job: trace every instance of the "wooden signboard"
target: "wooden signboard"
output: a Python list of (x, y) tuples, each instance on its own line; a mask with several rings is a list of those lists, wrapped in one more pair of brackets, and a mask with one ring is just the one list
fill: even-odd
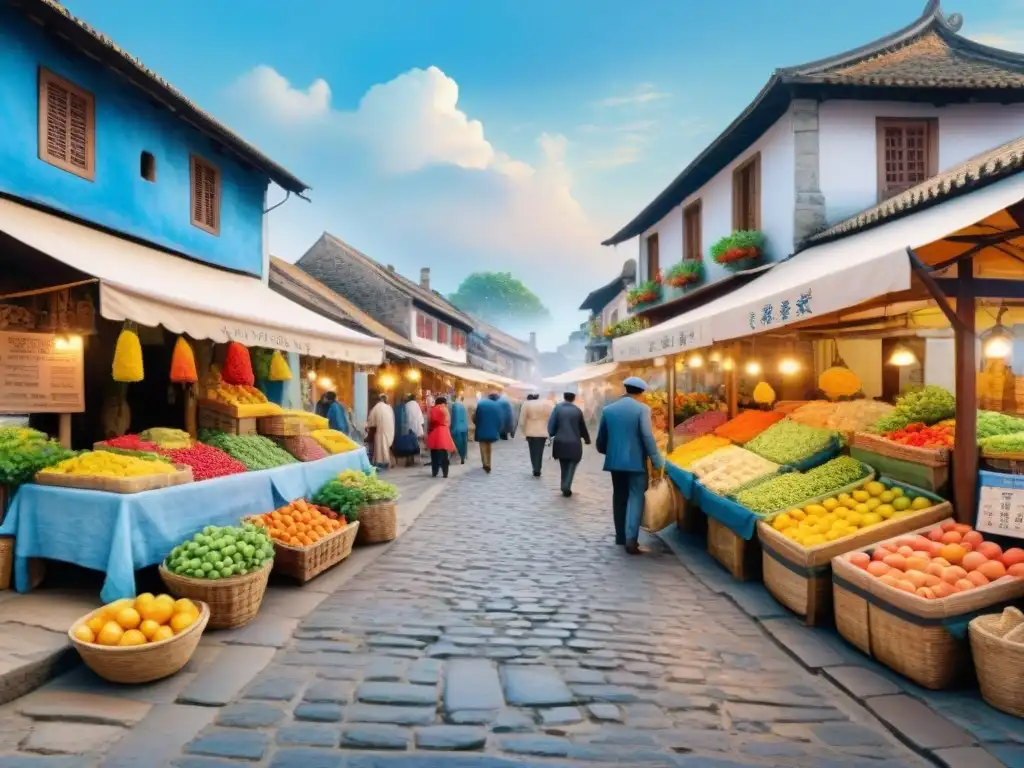
[(84, 393), (83, 344), (81, 337), (36, 333), (0, 332), (0, 413), (28, 414), (35, 413), (81, 413), (85, 410)]

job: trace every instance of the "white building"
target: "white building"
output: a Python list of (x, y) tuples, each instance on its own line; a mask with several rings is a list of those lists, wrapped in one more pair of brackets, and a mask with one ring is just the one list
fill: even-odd
[(580, 306), (580, 310), (589, 311), (591, 315), (587, 325), (586, 362), (596, 362), (604, 359), (610, 354), (612, 338), (604, 333), (630, 317), (626, 294), (636, 283), (637, 262), (631, 258), (625, 262), (621, 273), (610, 282), (591, 292)]

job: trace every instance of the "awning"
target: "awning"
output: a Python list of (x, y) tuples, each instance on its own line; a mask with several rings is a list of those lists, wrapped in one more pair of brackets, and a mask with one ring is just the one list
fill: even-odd
[(151, 328), (160, 325), (173, 332), (222, 343), (234, 340), (249, 346), (258, 346), (374, 366), (383, 360), (383, 341), (349, 329), (308, 310), (272, 290), (259, 279), (219, 270), (0, 198), (0, 230), (15, 239), (100, 281), (100, 314), (112, 321), (130, 320)]
[(882, 295), (908, 290), (911, 286), (911, 271), (906, 249), (922, 247), (985, 218), (1024, 197), (1024, 175), (1018, 175), (885, 224), (802, 251), (746, 285), (707, 304), (658, 325), (613, 341), (613, 358), (619, 361), (647, 359), (711, 345), (716, 342), (757, 334), (851, 307)]
[(558, 375), (543, 379), (544, 384), (556, 385), (576, 383), (606, 376), (615, 371), (618, 366), (617, 362), (610, 362), (608, 363), (588, 364)]
[(402, 352), (388, 347), (388, 351), (412, 360), (442, 373), (471, 382), (494, 386), (500, 384), (495, 379), (494, 375), (475, 368), (457, 365), (434, 358), (422, 357)]

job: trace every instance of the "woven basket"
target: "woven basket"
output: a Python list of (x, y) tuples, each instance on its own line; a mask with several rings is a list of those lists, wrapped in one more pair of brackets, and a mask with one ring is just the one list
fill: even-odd
[[(10, 589), (14, 582), (15, 538), (4, 536), (0, 538), (0, 591)], [(29, 589), (34, 589), (40, 585), (45, 577), (46, 569), (45, 559), (29, 558)]]
[(100, 677), (111, 682), (126, 684), (136, 684), (147, 683), (171, 676), (181, 670), (191, 658), (210, 619), (210, 608), (204, 603), (196, 603), (200, 610), (200, 617), (182, 633), (166, 640), (139, 646), (113, 647), (83, 642), (73, 635), (74, 628), (102, 612), (104, 608), (94, 610), (74, 622), (68, 632), (69, 639), (87, 666)]
[(182, 576), (172, 573), (161, 563), (159, 571), (161, 577), (171, 594), (208, 604), (210, 612), (209, 625), (211, 629), (228, 629), (244, 626), (257, 615), (265, 593), (273, 562), (269, 562), (261, 568), (245, 575), (216, 580), (208, 580)]
[(364, 545), (389, 542), (397, 538), (397, 505), (393, 502), (384, 502), (362, 507), (358, 515), (359, 527), (355, 542), (358, 545)]
[(892, 441), (878, 435), (862, 432), (856, 432), (853, 438), (853, 445), (876, 454), (931, 467), (948, 467), (951, 451), (947, 448), (927, 448), (904, 445)]
[(259, 433), (268, 436), (288, 437), (307, 436), (313, 430), (302, 417), (291, 415), (277, 415), (260, 418), (257, 425)]
[[(971, 668), (968, 642), (955, 637), (941, 623), (957, 619), (968, 620), (975, 614), (1024, 597), (1024, 580), (1006, 577), (986, 586), (940, 599), (927, 600), (887, 586), (848, 562), (846, 554), (833, 558), (833, 597), (837, 629), (844, 638), (875, 659), (926, 688), (940, 690), (959, 684)], [(933, 524), (910, 533), (924, 533), (932, 528)], [(874, 545), (854, 551), (874, 549)]]
[(760, 547), (757, 538), (747, 541), (709, 515), (707, 521), (707, 551), (736, 579), (742, 581), (758, 580), (760, 576)]
[(970, 643), (981, 694), (984, 700), (995, 708), (1024, 719), (1024, 643), (1008, 641), (994, 631), (1001, 617), (998, 613), (976, 617), (969, 624)]
[(287, 545), (274, 541), (275, 553), (273, 571), (296, 579), (304, 583), (309, 581), (321, 573), (343, 561), (351, 554), (361, 522), (356, 521), (307, 547), (300, 548)]

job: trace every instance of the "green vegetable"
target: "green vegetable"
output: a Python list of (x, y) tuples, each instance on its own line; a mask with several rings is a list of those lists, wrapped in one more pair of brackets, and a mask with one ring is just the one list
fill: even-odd
[(30, 481), (38, 471), (77, 455), (76, 452), (66, 450), (58, 443), (49, 439), (47, 435), (36, 430), (20, 427), (0, 428), (0, 485), (16, 487)]
[(994, 454), (1007, 453), (1024, 453), (1024, 432), (1017, 432), (1010, 434), (996, 435), (979, 440), (980, 445), (986, 453)]
[(982, 410), (977, 413), (977, 438), (979, 442), (984, 439), (999, 435), (1007, 435), (1024, 432), (1024, 419), (1011, 416), (996, 412)]
[(733, 495), (738, 503), (756, 513), (764, 515), (797, 505), (810, 499), (832, 493), (865, 477), (864, 465), (849, 456), (840, 456), (804, 473), (795, 472), (774, 476), (764, 481), (740, 490)]
[(200, 434), (201, 441), (220, 450), (244, 464), (249, 471), (256, 471), (291, 464), (298, 463), (294, 457), (271, 440), (261, 435), (233, 435), (211, 430), (202, 430)]
[(826, 449), (837, 436), (835, 432), (787, 420), (783, 420), (773, 425), (745, 445), (746, 449), (777, 464), (790, 464), (809, 457)]
[(343, 483), (337, 480), (332, 480), (325, 484), (312, 498), (313, 504), (327, 507), (344, 516), (350, 522), (358, 520), (360, 509), (367, 504), (366, 496), (360, 487)]
[(906, 394), (898, 398), (893, 411), (880, 419), (872, 426), (871, 431), (880, 434), (905, 428), (910, 423), (921, 423), (931, 425), (953, 417), (955, 413), (955, 397), (945, 389), (934, 385), (929, 385), (920, 389)]
[(165, 559), (164, 566), (173, 573), (193, 578), (218, 579), (247, 574), (264, 566), (274, 558), (273, 544), (265, 528), (250, 524), (239, 527), (220, 527), (208, 526), (187, 541), (175, 547)]

